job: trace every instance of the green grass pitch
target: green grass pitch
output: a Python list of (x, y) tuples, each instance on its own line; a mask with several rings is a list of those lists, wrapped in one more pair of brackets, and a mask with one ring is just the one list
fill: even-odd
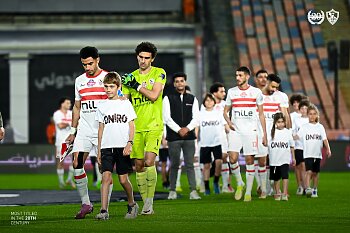
[[(288, 202), (277, 202), (271, 197), (265, 200), (259, 200), (254, 192), (252, 202), (235, 201), (232, 194), (226, 194), (203, 196), (200, 201), (190, 200), (186, 176), (182, 174), (182, 185), (183, 189), (182, 198), (177, 200), (164, 200), (156, 201), (154, 205), (155, 215), (151, 216), (140, 216), (133, 220), (125, 220), (123, 217), (126, 211), (126, 202), (112, 203), (110, 207), (110, 221), (98, 221), (94, 219), (100, 207), (100, 203), (95, 203), (94, 213), (89, 215), (83, 220), (75, 220), (74, 216), (79, 208), (79, 204), (31, 206), (0, 207), (0, 232), (65, 232), (121, 232), (199, 232), (203, 233), (232, 232), (350, 232), (350, 188), (349, 183), (350, 173), (320, 173), (319, 198), (315, 199), (295, 196), (296, 188), (294, 174), (290, 173), (290, 183), (289, 188), (290, 198)], [(20, 175), (0, 174), (0, 189), (57, 189), (57, 177), (52, 174), (30, 174)], [(37, 212), (36, 220), (30, 221), (30, 225), (11, 225), (11, 211)], [(158, 177), (157, 191), (162, 191), (160, 177)], [(115, 190), (122, 190), (115, 178)], [(135, 176), (131, 175), (131, 179), (136, 191)], [(143, 203), (139, 203), (141, 208)]]

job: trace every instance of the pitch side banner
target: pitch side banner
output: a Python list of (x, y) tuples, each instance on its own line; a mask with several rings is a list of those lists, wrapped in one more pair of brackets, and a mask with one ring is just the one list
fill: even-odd
[[(0, 173), (51, 173), (56, 171), (56, 162), (55, 153), (56, 147), (52, 145), (43, 145), (11, 144), (0, 144)], [(64, 167), (67, 171), (72, 161), (70, 157), (67, 157), (64, 161)], [(90, 161), (88, 157), (85, 166), (85, 170), (92, 170), (92, 166)]]
[[(58, 102), (61, 97), (66, 96), (70, 97), (74, 102), (74, 88), (75, 78), (84, 72), (81, 64), (79, 55), (67, 54), (55, 54), (53, 55), (32, 55), (29, 64), (29, 101), (30, 143), (46, 143), (46, 127), (50, 121), (50, 117), (53, 115), (54, 111), (58, 109)], [(101, 54), (100, 67), (108, 71), (116, 71), (121, 74), (133, 71), (138, 68), (136, 57), (134, 54)], [(158, 54), (153, 65), (164, 68), (168, 75), (184, 69), (182, 54), (176, 53), (171, 54)]]
[[(0, 144), (0, 173), (56, 173), (55, 156), (55, 146), (51, 145), (32, 145), (18, 144), (14, 145)], [(321, 173), (324, 171), (339, 172), (350, 171), (350, 142), (346, 141), (330, 141), (330, 144), (333, 156), (328, 159), (323, 159), (321, 163)], [(71, 162), (71, 158), (66, 158), (64, 161), (65, 168), (68, 169), (68, 167)], [(85, 166), (86, 170), (91, 170), (91, 163), (88, 159)], [(244, 158), (240, 155), (240, 164), (244, 165)], [(242, 173), (246, 167), (242, 166)]]

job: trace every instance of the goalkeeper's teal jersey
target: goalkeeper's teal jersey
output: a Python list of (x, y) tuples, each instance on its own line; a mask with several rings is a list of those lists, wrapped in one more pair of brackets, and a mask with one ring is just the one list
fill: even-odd
[[(123, 86), (122, 92), (131, 96), (131, 100), (138, 119), (135, 119), (135, 128), (136, 132), (148, 131), (157, 130), (163, 130), (162, 107), (162, 91), (158, 98), (155, 102), (150, 101), (149, 99), (134, 89)], [(151, 67), (151, 71), (146, 74), (140, 74), (138, 69), (133, 72), (132, 73), (140, 84), (147, 89), (152, 90), (154, 83), (158, 82), (165, 85), (166, 81), (166, 73), (163, 68)]]

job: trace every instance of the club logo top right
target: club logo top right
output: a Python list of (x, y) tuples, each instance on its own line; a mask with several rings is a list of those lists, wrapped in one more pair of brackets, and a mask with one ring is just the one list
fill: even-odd
[(340, 16), (340, 12), (333, 9), (332, 9), (328, 11), (326, 11), (326, 14), (321, 10), (318, 12), (314, 10), (310, 10), (307, 15), (307, 18), (310, 24), (314, 25), (318, 25), (322, 24), (326, 16), (327, 19), (330, 24), (333, 25), (337, 22)]

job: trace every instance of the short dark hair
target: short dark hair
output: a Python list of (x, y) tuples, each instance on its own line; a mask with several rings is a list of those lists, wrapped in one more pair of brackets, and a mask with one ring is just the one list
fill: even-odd
[(268, 73), (265, 69), (261, 69), (258, 71), (257, 72), (255, 76), (257, 77), (262, 73), (267, 73), (268, 75)]
[(175, 78), (180, 77), (184, 77), (185, 81), (187, 81), (187, 77), (186, 73), (182, 72), (177, 72), (173, 74), (173, 83), (175, 80)]
[(243, 72), (249, 75), (250, 77), (251, 73), (251, 72), (249, 68), (245, 66), (243, 66), (239, 67), (236, 71), (238, 71)]
[(60, 98), (58, 103), (58, 107), (61, 108), (62, 103), (63, 103), (67, 100), (71, 101), (71, 99), (69, 97), (65, 96)]
[(302, 109), (300, 108), (304, 106), (309, 107), (310, 105), (310, 101), (305, 99), (302, 99), (299, 103), (299, 109)]
[(120, 75), (116, 72), (112, 71), (112, 72), (107, 73), (104, 78), (103, 83), (106, 84), (114, 84), (118, 87), (122, 86), (121, 85), (121, 79)]
[(215, 82), (210, 88), (210, 93), (213, 93), (211, 94), (218, 92), (219, 88), (220, 88), (225, 86), (223, 84), (219, 82)]
[(279, 84), (281, 83), (281, 79), (275, 74), (269, 74), (268, 73), (267, 80), (271, 82), (275, 82)]
[(80, 50), (80, 58), (83, 59), (88, 59), (86, 58), (93, 57), (91, 58), (96, 59), (100, 56), (99, 55), (97, 48), (89, 46), (85, 47)]
[(206, 107), (205, 104), (206, 99), (210, 98), (211, 99), (215, 102), (214, 103), (216, 102), (214, 95), (211, 93), (206, 93), (206, 94), (203, 99), (203, 102), (202, 103), (204, 107)]
[(149, 42), (142, 42), (136, 47), (135, 51), (137, 56), (138, 55), (140, 54), (138, 53), (144, 52), (148, 52), (152, 54), (152, 58), (155, 58), (157, 54), (157, 49), (156, 47), (153, 43)]
[(289, 101), (292, 106), (295, 101), (299, 103), (304, 99), (308, 100), (308, 97), (303, 94), (299, 93), (296, 93), (292, 94), (289, 100)]

